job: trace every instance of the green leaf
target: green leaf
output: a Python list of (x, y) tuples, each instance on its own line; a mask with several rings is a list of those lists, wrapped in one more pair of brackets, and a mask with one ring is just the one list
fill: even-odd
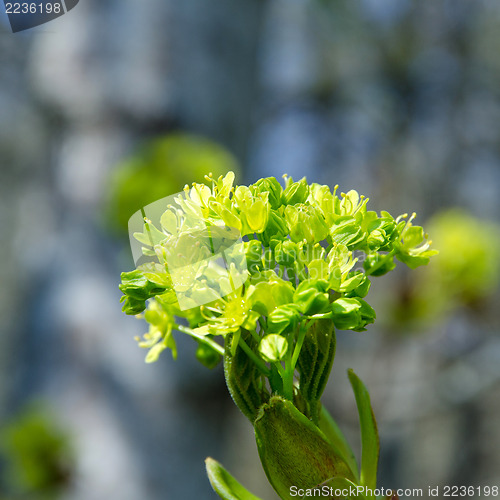
[(212, 458), (208, 457), (205, 461), (208, 478), (215, 492), (224, 500), (261, 500), (260, 498), (252, 494), (237, 481), (221, 464)]
[(274, 396), (260, 408), (254, 427), (259, 454), (263, 467), (272, 486), (282, 499), (287, 500), (295, 498), (291, 495), (290, 486), (296, 486), (300, 488), (312, 488), (324, 481), (334, 476), (339, 476), (354, 479), (350, 469), (336, 450), (321, 431), (288, 400), (278, 396)]
[(368, 488), (375, 489), (377, 480), (377, 472), (379, 453), (379, 437), (375, 417), (371, 405), (369, 393), (363, 383), (352, 369), (348, 369), (348, 376), (355, 395), (359, 416), (361, 432), (362, 456), (361, 461), (360, 484)]
[(349, 466), (357, 482), (359, 482), (359, 474), (358, 467), (355, 456), (350, 446), (341, 430), (326, 408), (322, 406), (320, 414), (319, 427), (323, 432), (332, 445), (336, 447), (344, 460)]
[(288, 349), (288, 343), (285, 337), (277, 334), (269, 334), (264, 337), (261, 341), (259, 345), (259, 351), (262, 356), (266, 361), (270, 362), (274, 362), (281, 361), (286, 356)]

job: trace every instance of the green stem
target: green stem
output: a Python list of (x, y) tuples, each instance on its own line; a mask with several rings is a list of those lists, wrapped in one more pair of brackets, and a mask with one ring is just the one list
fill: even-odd
[(224, 355), (224, 348), (220, 345), (210, 338), (206, 336), (198, 334), (190, 328), (182, 325), (175, 325), (175, 329), (183, 333), (185, 333), (214, 349), (219, 355)]
[(266, 269), (274, 269), (274, 261), (273, 252), (270, 247), (265, 247), (264, 250), (264, 264)]
[(262, 317), (261, 315), (258, 320), (260, 327), (260, 331), (261, 333), (264, 332), (265, 328), (265, 322)]
[(298, 359), (305, 337), (309, 324), (299, 326), (299, 331), (297, 341), (293, 350), (293, 354), (289, 354), (285, 362), (285, 370), (283, 374), (279, 373), (282, 375), (284, 389), (283, 387), (283, 395), (286, 399), (293, 400), (293, 380), (296, 366)]
[(276, 368), (281, 378), (284, 380), (286, 372), (282, 365), (280, 361), (277, 362), (273, 364)]
[(256, 330), (250, 330), (250, 332), (255, 341), (258, 343), (261, 341), (261, 337), (259, 335)]
[(291, 362), (291, 367), (294, 372), (295, 368), (305, 337), (307, 330), (307, 326), (303, 326), (301, 325), (300, 327), (297, 341), (295, 345)]
[(284, 277), (284, 267), (281, 263), (278, 267), (278, 275), (282, 280)]
[(271, 363), (271, 372), (268, 378), (272, 393), (276, 396), (276, 394), (283, 395), (283, 376), (279, 374), (278, 369), (275, 363)]
[(294, 373), (293, 358), (291, 348), (293, 336), (293, 333), (288, 335), (288, 343), (289, 347), (285, 361), (285, 367), (284, 372), (281, 376), (283, 381), (283, 395), (287, 400), (293, 401), (293, 379)]
[(293, 379), (294, 371), (290, 368), (292, 367), (287, 364), (286, 368), (282, 377), (283, 379), (283, 397), (293, 402)]
[(265, 364), (263, 360), (258, 357), (246, 343), (241, 336), (238, 344), (251, 360), (255, 363), (257, 367), (264, 375), (269, 376), (270, 372), (269, 368)]

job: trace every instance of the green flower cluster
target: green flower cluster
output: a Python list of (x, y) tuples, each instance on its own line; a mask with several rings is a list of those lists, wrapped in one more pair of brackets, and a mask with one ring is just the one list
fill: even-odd
[[(426, 264), (434, 253), (422, 228), (411, 223), (416, 215), (393, 217), (385, 211), (380, 214), (367, 209), (368, 200), (353, 190), (339, 196), (327, 186), (307, 183), (305, 178), (297, 182), (286, 176), (284, 188), (274, 177), (261, 179), (251, 186), (234, 186), (234, 173), (216, 179), (207, 178), (210, 185), (194, 184), (167, 206), (155, 224), (144, 216), (144, 228), (134, 236), (142, 244), (143, 260), (136, 270), (122, 274), (123, 309), (127, 314), (142, 315), (150, 325), (139, 345), (149, 349), (146, 361), (153, 362), (168, 347), (176, 358), (175, 330), (186, 333), (198, 341), (197, 357), (206, 366), (213, 367), (223, 358), (227, 386), (235, 403), (253, 424), (261, 461), (271, 484), (282, 499), (289, 499), (291, 485), (310, 488), (329, 480), (330, 485), (375, 487), (378, 458), (378, 436), (367, 390), (352, 371), (349, 375), (359, 410), (363, 451), (359, 470), (350, 447), (335, 422), (321, 405), (320, 399), (331, 371), (336, 345), (335, 329), (362, 331), (375, 320), (375, 312), (365, 299), (370, 289), (370, 277), (383, 275), (395, 268), (395, 258), (412, 268)], [(207, 469), (212, 486), (223, 499), (253, 500), (257, 498), (243, 487), (217, 462), (208, 460)]]
[[(394, 219), (387, 211), (379, 214), (366, 208), (368, 200), (353, 190), (339, 196), (327, 186), (307, 183), (305, 178), (297, 182), (285, 175), (285, 188), (273, 177), (261, 179), (251, 186), (234, 186), (234, 173), (216, 179), (207, 178), (211, 185), (197, 184), (185, 188), (186, 196), (178, 201), (183, 211), (167, 209), (161, 218), (161, 227), (156, 228), (150, 220), (144, 220), (144, 233), (135, 235), (145, 245), (144, 254), (164, 257), (168, 254), (181, 259), (178, 267), (187, 273), (185, 291), (192, 299), (192, 308), (180, 309), (167, 265), (148, 263), (122, 275), (123, 309), (128, 315), (143, 313), (151, 328), (139, 344), (150, 349), (146, 361), (153, 362), (166, 347), (176, 353), (172, 331), (179, 330), (189, 334), (199, 341), (198, 358), (212, 367), (226, 351), (232, 359), (240, 348), (257, 371), (269, 379), (271, 391), (290, 399), (300, 394), (303, 387), (314, 386), (316, 401), (323, 384), (308, 379), (327, 375), (305, 373), (304, 357), (317, 355), (318, 343), (326, 340), (316, 333), (320, 325), (346, 330), (362, 331), (375, 319), (375, 311), (364, 299), (370, 288), (370, 276), (380, 276), (395, 268), (395, 258), (413, 268), (426, 263), (436, 251), (430, 249), (422, 228), (412, 224), (413, 216), (406, 220), (406, 214)], [(213, 266), (203, 265), (208, 257), (196, 243), (203, 228), (216, 231), (226, 227), (238, 232), (244, 240), (235, 250), (246, 258), (246, 270), (237, 282), (242, 284), (236, 288), (216, 273)], [(254, 418), (260, 405), (269, 399), (270, 394), (265, 384), (261, 384), (254, 399), (258, 404), (242, 404), (248, 417)], [(331, 345), (325, 355), (327, 369), (334, 357)], [(299, 373), (299, 383), (294, 390), (294, 380), (296, 369)], [(216, 337), (225, 337), (225, 347), (216, 342)], [(181, 317), (186, 318), (188, 326), (178, 322)], [(213, 291), (213, 282), (223, 290)], [(196, 262), (196, 266), (187, 266), (188, 261)], [(233, 395), (238, 404), (238, 390)], [(364, 265), (355, 266), (360, 259)], [(190, 254), (201, 253), (194, 258)]]

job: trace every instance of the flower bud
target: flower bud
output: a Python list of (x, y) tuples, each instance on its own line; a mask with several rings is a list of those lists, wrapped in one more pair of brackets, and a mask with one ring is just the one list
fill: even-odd
[[(225, 340), (226, 346), (226, 351), (223, 357), (224, 361), (224, 372), (227, 385), (232, 398), (236, 405), (249, 420), (253, 422), (257, 415), (258, 410), (264, 401), (263, 395), (258, 386), (259, 373), (255, 364), (239, 346), (236, 348), (234, 356), (230, 353), (230, 344), (233, 336), (227, 336)], [(245, 340), (251, 348), (256, 348), (255, 342), (249, 334)]]
[(252, 187), (255, 196), (256, 194), (267, 192), (269, 195), (269, 201), (271, 208), (275, 210), (281, 206), (281, 199), (283, 190), (280, 184), (275, 177), (269, 177), (258, 180)]
[(270, 332), (277, 333), (286, 333), (295, 330), (300, 319), (300, 314), (298, 306), (294, 304), (285, 304), (273, 310), (268, 317), (267, 325)]
[(324, 219), (320, 211), (316, 207), (299, 204), (295, 206), (291, 205), (287, 206), (285, 210), (285, 218), (288, 225), (292, 241), (299, 242), (304, 240), (308, 243), (314, 243), (324, 240), (328, 235), (328, 229)]
[(300, 284), (294, 294), (294, 303), (298, 305), (303, 314), (312, 315), (323, 312), (330, 304), (328, 293), (325, 293), (325, 287), (320, 285), (327, 282), (315, 280), (308, 280), (301, 283)]
[(259, 455), (264, 469), (271, 484), (281, 498), (287, 500), (292, 498), (290, 490), (291, 485), (300, 488), (312, 488), (332, 477), (339, 476), (354, 480), (352, 473), (336, 448), (328, 441), (323, 433), (289, 401), (279, 396), (275, 396), (260, 408), (254, 426)]
[(297, 368), (300, 375), (300, 392), (308, 405), (307, 412), (308, 416), (312, 417), (314, 421), (318, 420), (319, 401), (324, 390), (331, 370), (335, 354), (336, 346), (336, 339), (334, 327), (331, 320), (319, 319), (307, 330), (304, 342), (298, 358)]
[(309, 187), (307, 183), (305, 176), (304, 178), (297, 182), (293, 182), (291, 178), (287, 178), (287, 186), (283, 193), (282, 197), (284, 204), (289, 205), (293, 205), (299, 203), (304, 203), (308, 197), (309, 193)]

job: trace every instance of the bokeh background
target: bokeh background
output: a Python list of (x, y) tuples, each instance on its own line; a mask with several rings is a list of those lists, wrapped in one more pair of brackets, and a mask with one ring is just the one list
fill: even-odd
[(357, 417), (345, 370), (353, 366), (370, 390), (381, 433), (380, 486), (406, 488), (451, 485), (500, 486), (500, 327), (499, 304), (500, 217), (500, 3), (495, 0), (216, 0), (120, 0), (82, 0), (70, 13), (44, 26), (13, 35), (4, 14), (0, 15), (0, 494), (2, 500), (32, 499), (99, 500), (215, 499), (205, 475), (203, 459), (210, 455), (224, 463), (250, 490), (266, 499), (276, 499), (261, 470), (250, 426), (229, 399), (220, 367), (212, 371), (196, 364), (192, 342), (178, 335), (179, 360), (167, 354), (149, 366), (133, 338), (145, 332), (145, 324), (120, 312), (119, 274), (133, 267), (125, 226), (128, 216), (141, 205), (170, 194), (209, 172), (237, 171), (237, 181), (247, 184), (263, 176), (287, 174), (369, 195), (371, 208), (397, 214), (416, 211), (441, 254), (430, 267), (409, 272), (401, 266), (390, 276), (375, 279), (370, 296), (378, 314), (378, 323), (363, 334), (338, 332), (337, 360), (324, 399), (355, 447), (359, 444)]

